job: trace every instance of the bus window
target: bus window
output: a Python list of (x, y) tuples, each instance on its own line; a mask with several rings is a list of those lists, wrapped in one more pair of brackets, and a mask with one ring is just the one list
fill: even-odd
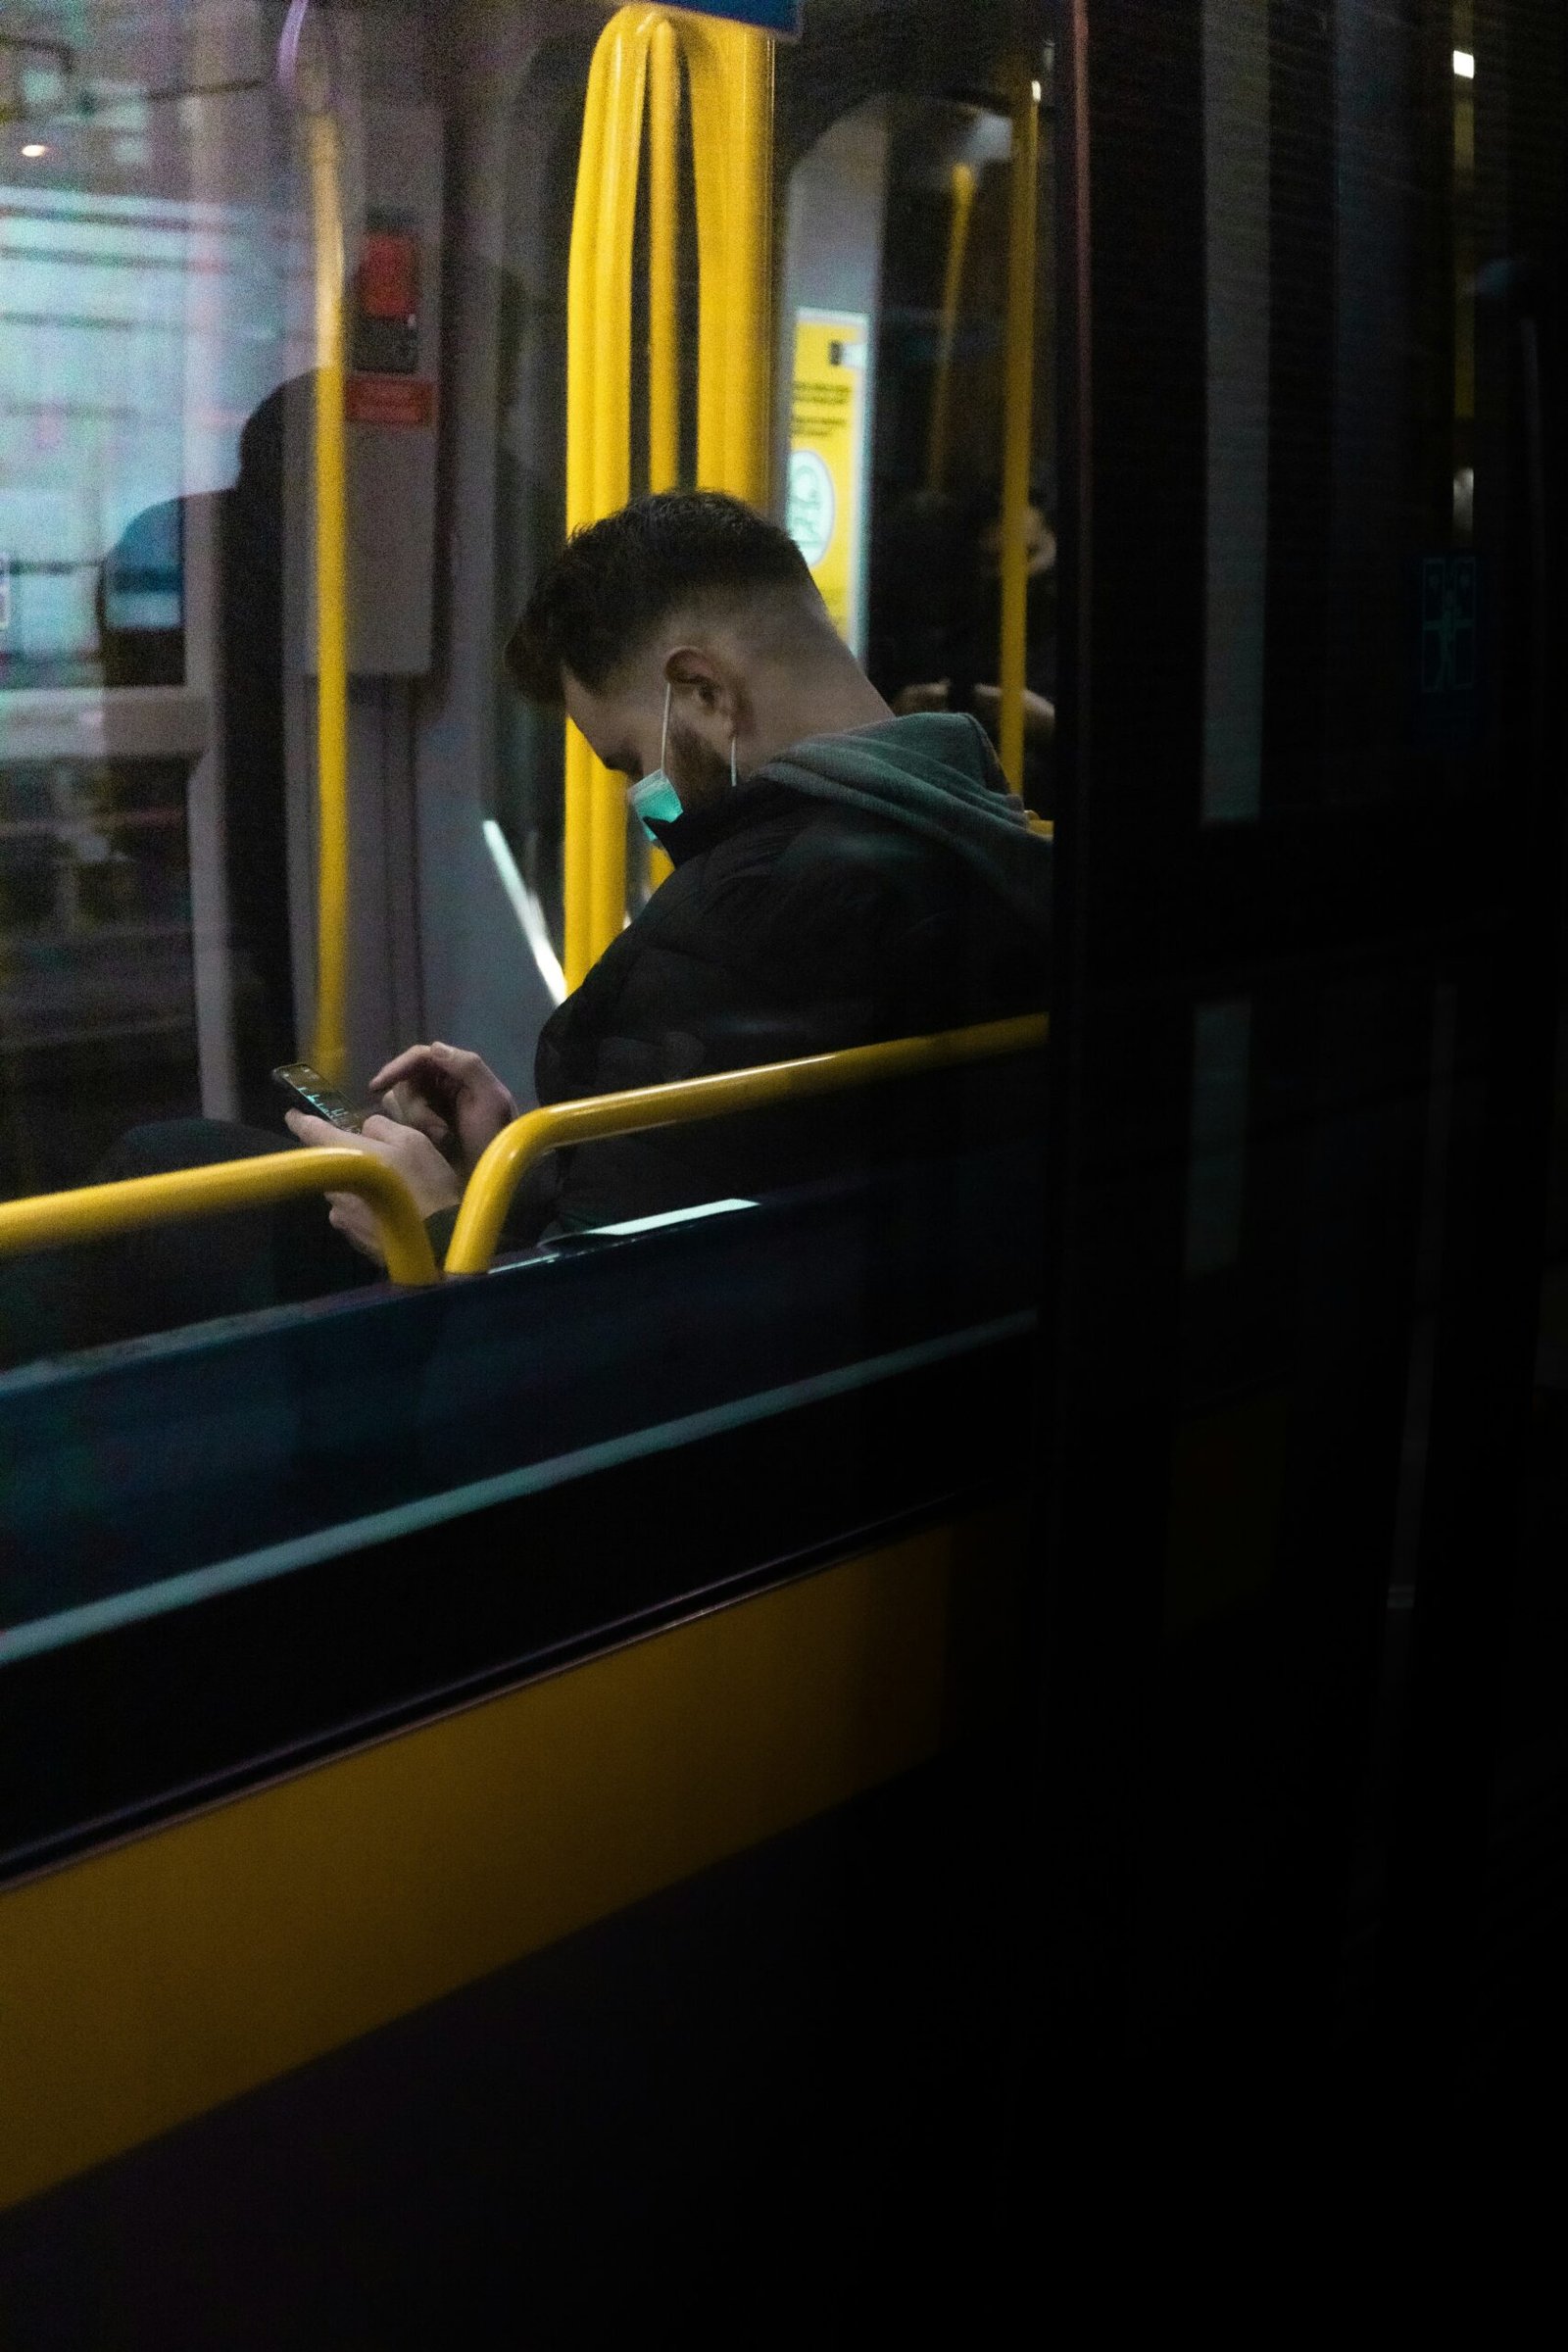
[[(1049, 858), (1006, 787), (1044, 813), (1053, 704), (1051, 62), (1044, 10), (967, 9), (959, 45), (949, 0), (920, 0), (894, 42), (874, 10), (825, 8), (779, 43), (730, 11), (505, 10), (491, 48), (396, 7), (270, 6), (186, 11), (91, 6), (15, 36), (0, 265), (11, 318), (0, 492), (0, 1047), (7, 1082), (0, 1195), (16, 1201), (291, 1152), (273, 1070), (305, 1061), (365, 1112), (373, 1076), (420, 1039), (477, 1054), (513, 1109), (951, 1031), (1042, 1009)], [(684, 956), (721, 974), (712, 1004), (672, 1004), (627, 1036), (580, 991), (603, 957), (636, 958), (671, 859), (632, 814), (626, 785), (689, 756), (678, 700), (668, 743), (599, 734), (509, 666), (508, 642), (569, 534), (649, 493), (694, 490), (742, 501), (811, 582), (843, 649), (842, 692), (801, 705), (782, 739), (750, 750), (740, 721), (720, 757), (736, 784), (804, 741), (901, 716), (935, 721), (933, 762), (1025, 843), (1019, 904), (986, 922), (987, 852), (956, 853), (929, 902), (920, 825), (900, 840), (905, 879), (868, 878), (873, 841), (827, 851), (857, 914), (769, 945), (765, 906), (721, 952), (706, 935)], [(11, 1359), (374, 1285), (382, 1266), (340, 1237), (351, 1210), (290, 1200), (277, 1227), (160, 1224), (89, 1282), (64, 1243), (0, 1252)], [(592, 1146), (553, 1160), (565, 1207), (506, 1228), (518, 1245), (890, 1164), (902, 1114), (892, 1094), (838, 1109), (806, 1162), (782, 1149), (775, 1120), (710, 1183), (725, 1138)], [(439, 1259), (478, 1152), (450, 1125), (441, 1186), (419, 1200)], [(909, 600), (942, 587), (947, 634)], [(878, 814), (849, 789), (839, 833)], [(571, 1200), (585, 1169), (629, 1174)]]

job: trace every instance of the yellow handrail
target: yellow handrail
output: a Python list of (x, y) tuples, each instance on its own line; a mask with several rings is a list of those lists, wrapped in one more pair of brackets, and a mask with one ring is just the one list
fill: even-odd
[[(569, 534), (626, 503), (630, 479), (630, 272), (649, 49), (661, 11), (639, 5), (618, 10), (597, 43), (588, 79), (568, 267), (566, 523)], [(564, 897), (565, 904), (564, 968), (568, 988), (574, 988), (620, 925), (624, 909), (624, 801), (621, 789), (569, 721), (567, 726)], [(605, 910), (612, 899), (619, 904), (607, 934)]]
[(0, 1257), (45, 1248), (94, 1242), (145, 1227), (275, 1203), (292, 1198), (351, 1191), (366, 1200), (375, 1216), (391, 1281), (407, 1287), (429, 1285), (437, 1276), (428, 1237), (412, 1195), (393, 1168), (358, 1150), (327, 1148), (290, 1151), (0, 1203)]
[[(592, 349), (593, 282), (604, 130), (603, 76), (608, 31), (596, 48), (586, 95), (568, 263), (566, 473), (565, 520), (568, 534), (593, 519), (595, 500), (592, 418), (594, 354)], [(582, 734), (568, 721), (565, 728), (564, 866), (564, 964), (568, 987), (576, 987), (585, 965), (584, 945), (588, 932), (590, 818), (596, 785), (607, 790), (613, 781), (596, 759)]]
[(1002, 575), (1000, 671), (1000, 754), (1002, 766), (1013, 791), (1021, 791), (1024, 765), (1024, 698), (1026, 683), (1028, 563), (1026, 535), (1031, 472), (1039, 145), (1039, 85), (1025, 75), (1017, 82), (1012, 108), (1012, 133), (1002, 542)]
[(700, 277), (698, 481), (765, 508), (769, 490), (771, 348), (769, 324), (774, 45), (765, 35), (732, 23), (678, 19), (691, 80), (694, 167), (697, 185)]
[[(657, 24), (652, 36), (648, 100), (649, 149), (649, 347), (648, 391), (649, 489), (657, 493), (678, 485), (680, 421), (678, 272), (678, 202), (677, 164), (681, 96), (680, 44), (668, 21)], [(646, 855), (649, 889), (656, 888), (671, 872), (671, 861), (662, 848), (651, 843)]]
[(961, 298), (962, 280), (970, 223), (976, 189), (976, 174), (973, 166), (961, 162), (953, 166), (950, 180), (952, 206), (942, 306), (937, 368), (928, 439), (927, 464), (927, 490), (935, 494), (943, 489), (947, 470), (952, 368)]
[(716, 85), (717, 109), (722, 113), (722, 73), (717, 57), (706, 37), (694, 36), (686, 48), (691, 107), (700, 301), (699, 314), (697, 396), (697, 480), (702, 487), (726, 487), (726, 379), (727, 340), (724, 308), (728, 250), (727, 216), (731, 158), (727, 143), (712, 134)]
[(678, 209), (677, 159), (680, 107), (680, 66), (677, 35), (665, 20), (656, 25), (652, 38), (649, 100), (649, 489), (657, 493), (676, 486), (679, 473)]
[(857, 1048), (673, 1083), (558, 1103), (522, 1115), (496, 1137), (479, 1160), (466, 1187), (446, 1258), (448, 1275), (483, 1273), (497, 1246), (508, 1210), (522, 1177), (546, 1152), (567, 1146), (672, 1125), (685, 1124), (1037, 1049), (1047, 1043), (1050, 1016), (1038, 1013), (949, 1032)]
[[(697, 438), (699, 481), (762, 505), (767, 500), (772, 45), (761, 32), (635, 4), (612, 17), (595, 48), (585, 104), (569, 261), (567, 341), (567, 529), (581, 528), (624, 505), (630, 486), (631, 264), (645, 102), (653, 85), (650, 156), (650, 479), (655, 487), (673, 486), (678, 465), (675, 161), (681, 53), (690, 83), (701, 288)], [(625, 915), (625, 804), (621, 787), (568, 723), (565, 760), (564, 972), (571, 990), (622, 927)]]
[(314, 248), (316, 398), (314, 429), (318, 642), (318, 942), (314, 1063), (332, 1083), (341, 1083), (347, 1069), (347, 940), (349, 902), (347, 718), (347, 545), (342, 229), (337, 133), (333, 115), (323, 105), (309, 116)]
[[(494, 1252), (509, 1206), (523, 1176), (547, 1152), (569, 1145), (727, 1115), (1035, 1050), (1048, 1042), (1049, 1015), (1037, 1014), (552, 1105), (526, 1114), (504, 1129), (479, 1159), (465, 1193), (445, 1264), (447, 1274), (482, 1273)], [(365, 1200), (374, 1213), (390, 1279), (401, 1287), (424, 1287), (438, 1278), (425, 1227), (406, 1184), (387, 1164), (357, 1150), (326, 1148), (278, 1152), (0, 1203), (0, 1258), (42, 1249), (93, 1243), (134, 1230), (335, 1192), (351, 1192)]]

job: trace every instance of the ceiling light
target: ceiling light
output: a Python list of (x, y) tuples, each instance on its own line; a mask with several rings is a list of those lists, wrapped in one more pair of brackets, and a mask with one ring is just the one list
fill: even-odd
[(1037, 103), (1042, 100), (1042, 82), (1038, 79), (1034, 79), (1031, 84), (1033, 100)]
[(1472, 52), (1457, 49), (1452, 52), (1452, 70), (1456, 77), (1471, 80), (1475, 77), (1475, 58)]
[(46, 142), (30, 141), (24, 144), (21, 151), (24, 159), (35, 160), (46, 157), (51, 152)]

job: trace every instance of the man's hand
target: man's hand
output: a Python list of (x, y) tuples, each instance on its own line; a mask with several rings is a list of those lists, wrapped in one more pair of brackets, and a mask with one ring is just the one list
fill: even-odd
[(455, 1134), (465, 1167), (470, 1170), (492, 1139), (517, 1116), (517, 1107), (510, 1092), (477, 1054), (435, 1042), (409, 1048), (386, 1064), (370, 1082), (369, 1092), (387, 1097), (391, 1115), (440, 1146)]
[[(359, 1134), (339, 1129), (326, 1120), (293, 1109), (285, 1114), (285, 1122), (302, 1145), (364, 1151), (396, 1170), (411, 1192), (421, 1218), (459, 1202), (462, 1189), (453, 1171), (427, 1135), (384, 1116), (371, 1116)], [(356, 1193), (329, 1193), (330, 1222), (361, 1252), (378, 1264), (385, 1262), (374, 1213)]]

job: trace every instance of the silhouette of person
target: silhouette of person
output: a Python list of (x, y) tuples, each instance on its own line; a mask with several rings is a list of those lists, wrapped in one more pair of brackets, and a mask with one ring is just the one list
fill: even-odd
[[(919, 491), (904, 502), (891, 517), (879, 551), (873, 628), (873, 676), (898, 712), (958, 709), (973, 712), (996, 740), (1000, 730), (1001, 555), (1002, 528), (993, 494), (965, 502), (946, 493)], [(1043, 497), (1037, 494), (1026, 511), (1027, 580), (1024, 721), (1025, 747), (1024, 798), (1035, 810), (1049, 813), (1055, 716), (1055, 537)]]
[[(249, 416), (240, 434), (238, 475), (228, 490), (200, 495), (216, 504), (219, 576), (219, 713), (222, 761), (226, 887), (239, 1104), (243, 1118), (275, 1126), (278, 1101), (269, 1073), (294, 1054), (293, 969), (289, 919), (282, 652), (284, 384), (269, 395)], [(109, 687), (182, 683), (184, 655), (178, 609), (180, 556), (196, 498), (168, 502), (136, 515), (104, 564), (97, 593), (104, 681)]]

